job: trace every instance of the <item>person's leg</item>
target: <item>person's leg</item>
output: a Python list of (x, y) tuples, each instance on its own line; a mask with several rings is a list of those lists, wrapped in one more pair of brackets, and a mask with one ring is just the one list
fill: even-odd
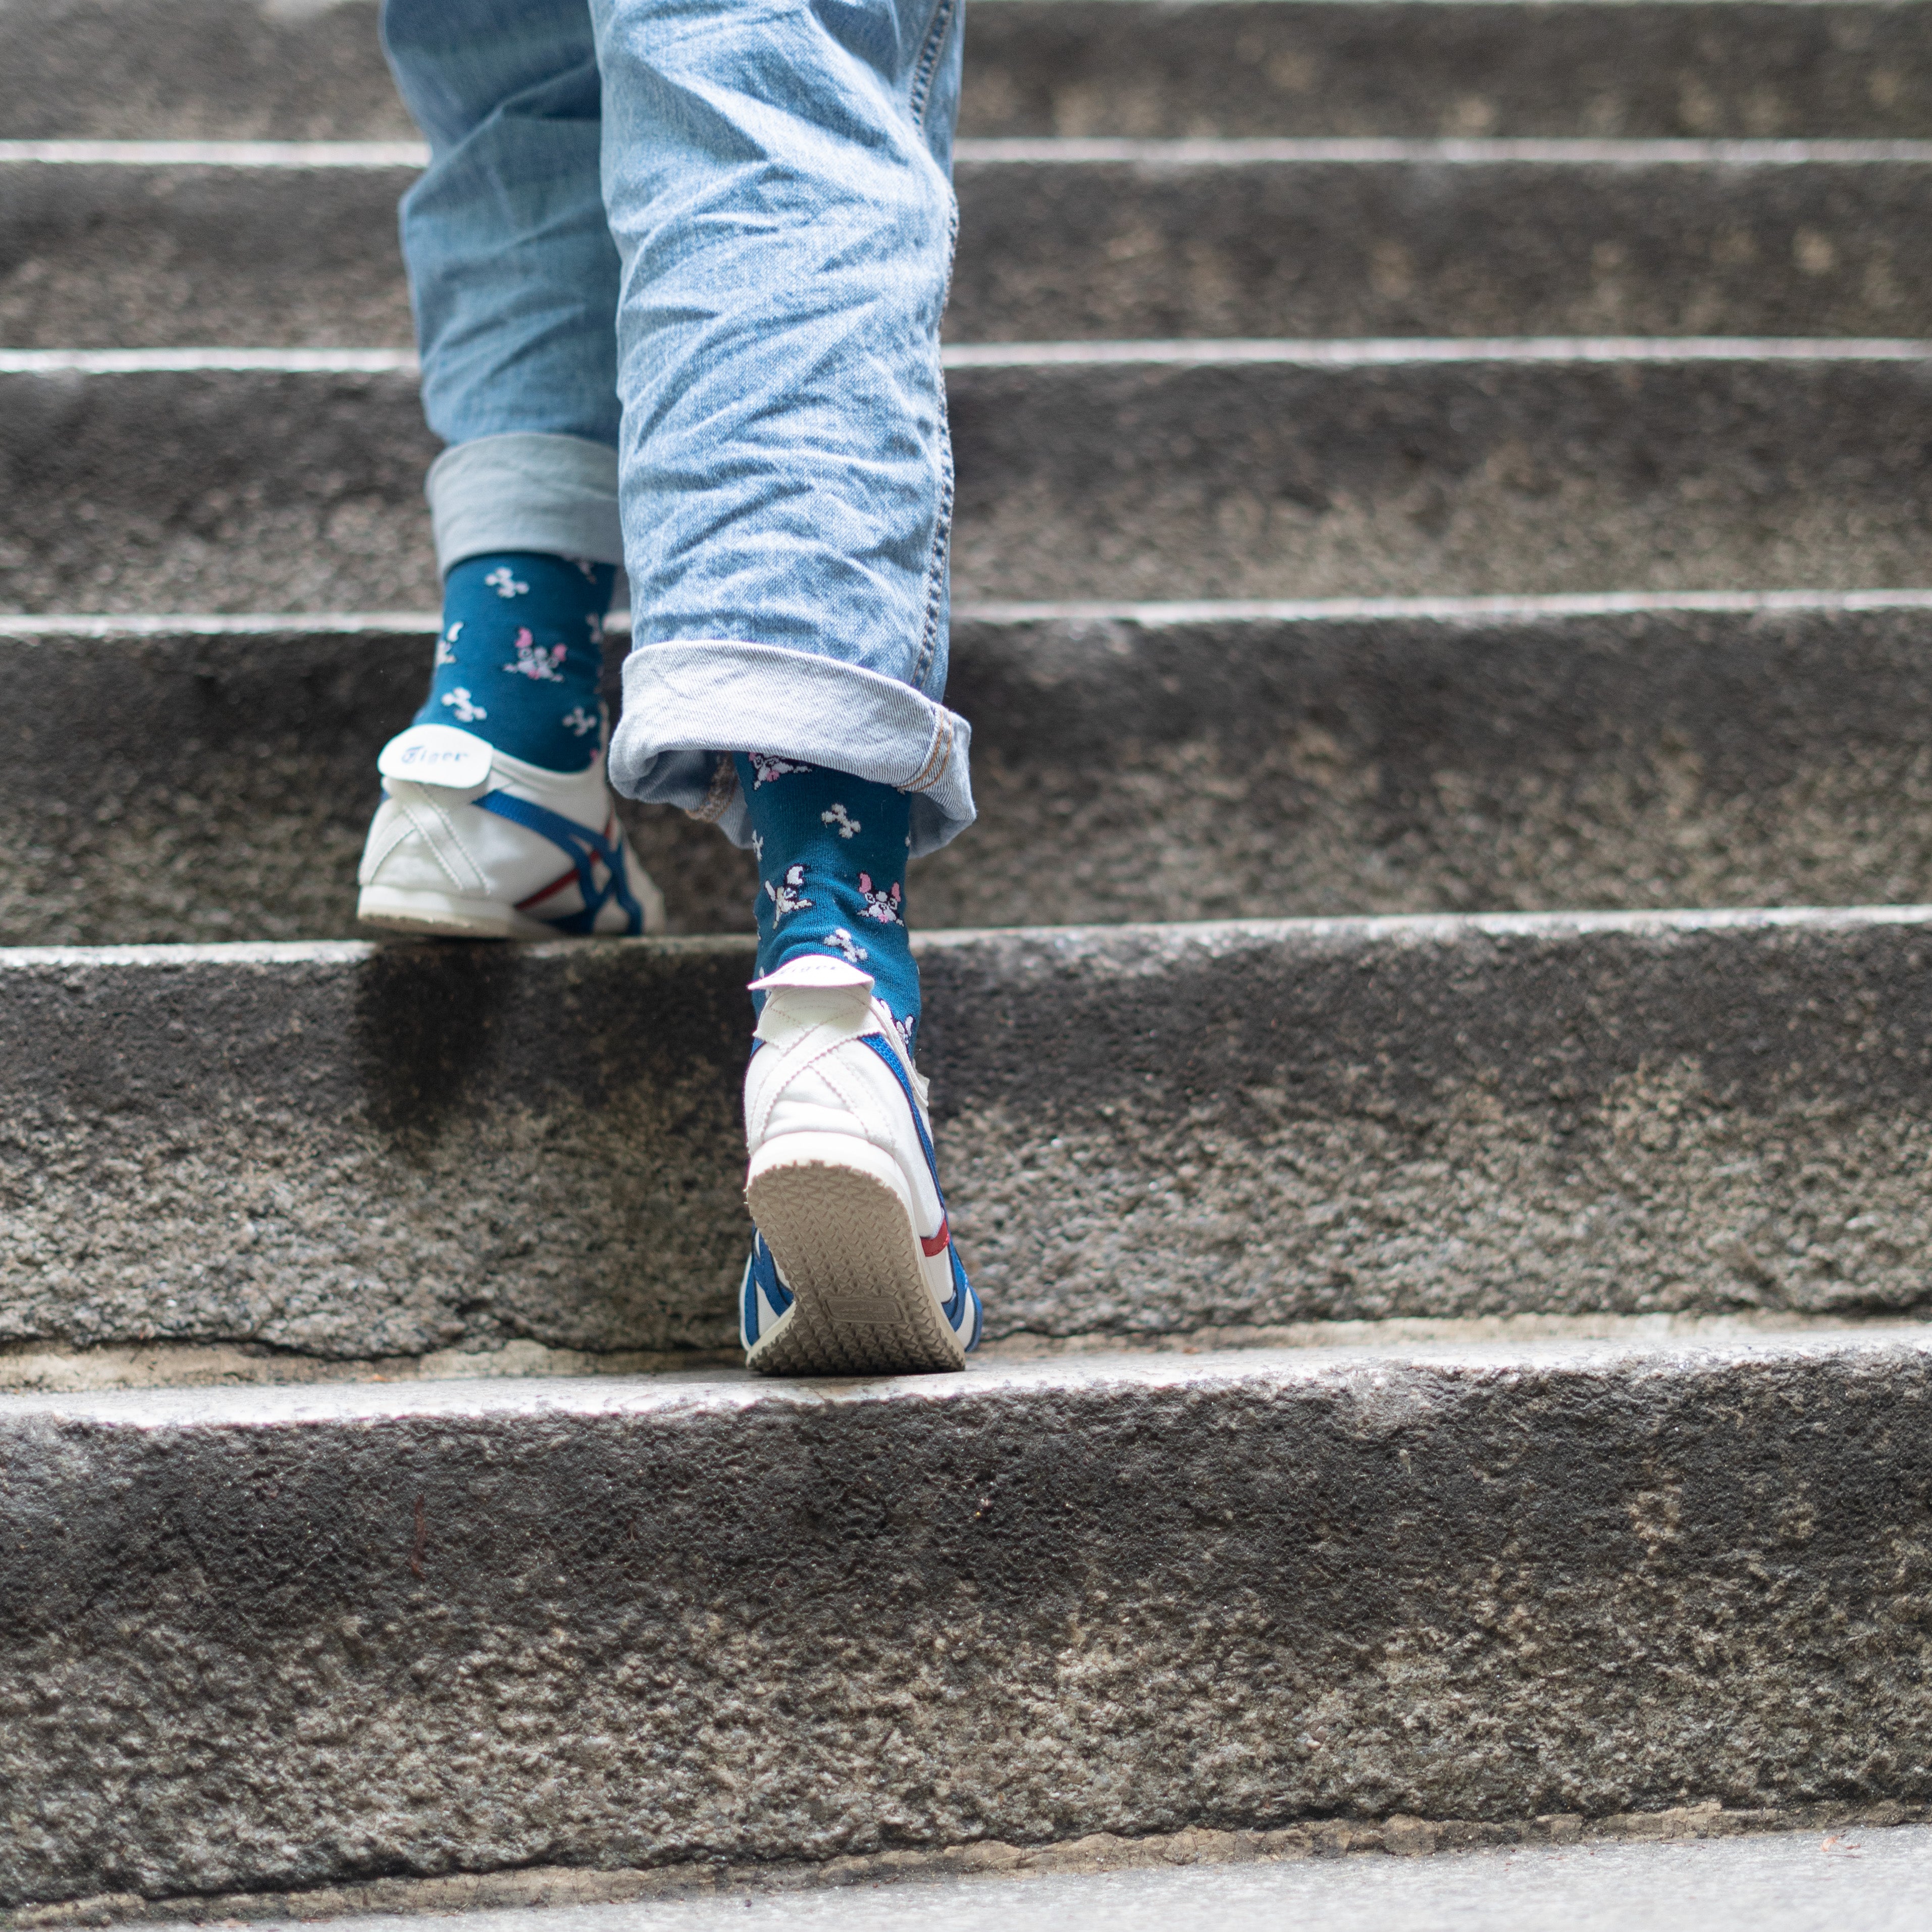
[(905, 858), (941, 845), (972, 819), (966, 724), (944, 706), (951, 469), (938, 347), (956, 214), (948, 174), (962, 29), (956, 0), (590, 0), (604, 82), (604, 189), (623, 275), (617, 316), (620, 501), (633, 592), (634, 638), (610, 768), (620, 789), (710, 817), (760, 856), (760, 1017), (747, 1089), (750, 1203), (761, 1235), (744, 1285), (745, 1336), (754, 1366), (797, 1370), (956, 1366), (977, 1333), (978, 1307), (952, 1249), (911, 1052), (920, 1006), (904, 919)]
[(604, 213), (599, 179), (601, 90), (586, 0), (385, 0), (383, 38), (400, 91), (430, 144), (430, 164), (404, 200), (400, 224), (422, 362), (424, 412), (448, 446), (428, 482), (446, 594), (429, 693), (412, 727), (382, 752), (386, 791), (362, 867), (362, 917), (405, 930), (485, 936), (640, 930), (656, 896), (625, 854), (605, 782), (601, 683), (602, 627), (622, 548), (616, 496), (616, 304), (620, 268)]

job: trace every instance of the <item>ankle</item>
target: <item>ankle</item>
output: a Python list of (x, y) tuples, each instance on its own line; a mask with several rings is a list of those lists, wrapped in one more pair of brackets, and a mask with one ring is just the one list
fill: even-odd
[(736, 764), (749, 814), (760, 877), (757, 902), (759, 977), (768, 976), (805, 956), (834, 958), (872, 977), (876, 997), (890, 1012), (908, 1055), (912, 1052), (920, 1012), (920, 988), (905, 925), (904, 862), (910, 842), (910, 801), (893, 787), (763, 754), (738, 754)]
[(546, 770), (570, 772), (589, 767), (602, 748), (602, 626), (614, 581), (614, 566), (533, 553), (518, 552), (469, 557), (453, 566), (446, 577), (443, 616), (428, 696), (414, 722), (454, 725), (479, 736), (504, 754)]

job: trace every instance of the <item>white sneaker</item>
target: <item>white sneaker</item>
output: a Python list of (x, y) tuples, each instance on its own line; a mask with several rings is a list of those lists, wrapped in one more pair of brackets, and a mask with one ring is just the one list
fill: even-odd
[(744, 1086), (749, 1163), (746, 1197), (758, 1232), (741, 1292), (741, 1332), (751, 1368), (778, 1374), (848, 1374), (958, 1370), (980, 1339), (981, 1306), (955, 1251), (935, 1168), (923, 1080), (908, 1060), (890, 1011), (872, 998), (871, 976), (834, 958), (805, 955), (753, 985), (766, 995)]
[(602, 752), (583, 772), (557, 773), (508, 757), (471, 733), (434, 723), (410, 727), (385, 746), (377, 762), (386, 784), (359, 866), (358, 918), (365, 923), (418, 934), (476, 938), (548, 938), (560, 934), (637, 934), (662, 927), (662, 898), (646, 873), (631, 866), (608, 784)]

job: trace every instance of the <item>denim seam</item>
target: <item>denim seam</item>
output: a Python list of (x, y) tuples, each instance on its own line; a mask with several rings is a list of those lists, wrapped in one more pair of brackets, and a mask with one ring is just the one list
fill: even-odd
[(718, 752), (706, 799), (701, 806), (686, 810), (688, 817), (701, 824), (713, 824), (729, 808), (740, 788), (734, 761), (730, 753)]
[(936, 719), (934, 740), (917, 773), (897, 789), (912, 794), (930, 790), (939, 782), (950, 761), (952, 731), (950, 717), (942, 709)]
[(958, 0), (938, 0), (915, 71), (909, 104), (915, 127), (923, 131), (932, 79), (938, 65), (940, 53), (958, 8)]
[(940, 449), (942, 470), (941, 491), (937, 526), (928, 567), (925, 616), (920, 650), (910, 682), (924, 694), (924, 686), (934, 660), (940, 639), (941, 608), (946, 580), (946, 566), (954, 493), (952, 454), (943, 388), (940, 398)]
[[(941, 486), (938, 523), (927, 569), (923, 629), (911, 682), (923, 692), (940, 642), (940, 609), (946, 586), (951, 519), (953, 513), (956, 480), (950, 433), (950, 417), (943, 364), (935, 340), (934, 364), (938, 411)], [(950, 196), (946, 272), (940, 308), (941, 318), (948, 298), (956, 254), (959, 212), (956, 198)]]

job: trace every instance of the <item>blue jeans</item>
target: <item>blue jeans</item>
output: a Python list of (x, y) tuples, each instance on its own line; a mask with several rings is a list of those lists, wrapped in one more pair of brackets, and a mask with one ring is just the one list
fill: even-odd
[(609, 770), (619, 790), (713, 818), (740, 844), (749, 835), (729, 752), (757, 751), (847, 771), (911, 793), (914, 852), (934, 850), (972, 820), (967, 724), (944, 706), (952, 466), (938, 343), (957, 220), (949, 172), (961, 60), (960, 0), (384, 0), (384, 42), (404, 98), (430, 144), (431, 162), (402, 206), (429, 424), (448, 443), (428, 484), (442, 567), (491, 550), (546, 550), (627, 566), (634, 635)]

